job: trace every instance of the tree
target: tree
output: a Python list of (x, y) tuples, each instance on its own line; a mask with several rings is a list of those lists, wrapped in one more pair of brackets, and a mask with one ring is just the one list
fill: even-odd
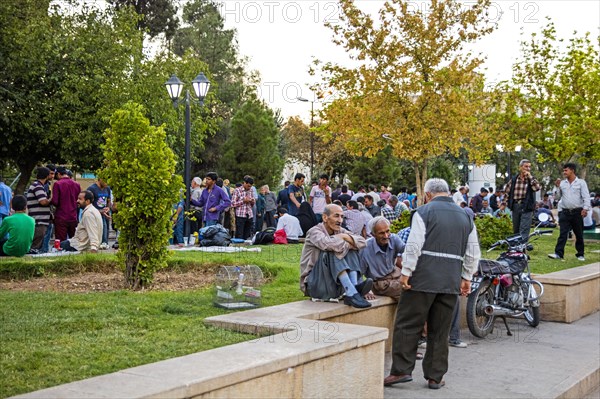
[(513, 67), (513, 79), (507, 84), (503, 85), (503, 90), (507, 93), (505, 123), (512, 131), (513, 137), (536, 149), (538, 162), (552, 161), (561, 172), (561, 163), (577, 160), (584, 168), (583, 175), (589, 162), (600, 157), (600, 64), (597, 46), (600, 42), (600, 35), (596, 40), (596, 47), (592, 42), (589, 33), (571, 38), (565, 51), (561, 51), (560, 47), (563, 40), (556, 37), (556, 31), (553, 23), (549, 21), (539, 34), (533, 34), (530, 40), (521, 42), (522, 58)]
[(166, 133), (162, 127), (151, 126), (149, 121), (144, 115), (145, 110), (141, 105), (130, 102), (113, 114), (110, 121), (110, 128), (105, 131), (106, 144), (104, 147), (105, 165), (100, 175), (111, 186), (118, 210), (114, 215), (115, 222), (120, 231), (118, 258), (124, 265), (126, 281), (131, 289), (140, 289), (152, 282), (153, 273), (166, 265), (167, 246), (171, 231), (170, 216), (173, 203), (177, 202), (179, 190), (183, 188), (181, 177), (175, 175), (175, 156), (166, 143)]
[(21, 176), (15, 192), (23, 192), (36, 164), (43, 161), (66, 162), (88, 168), (99, 166), (101, 133), (106, 126), (105, 118), (120, 105), (130, 80), (127, 74), (131, 69), (130, 49), (135, 46), (137, 38), (131, 28), (135, 25), (135, 18), (125, 12), (113, 15), (84, 7), (79, 14), (63, 15), (54, 8), (49, 8), (47, 0), (28, 0), (20, 2), (0, 2), (0, 59), (4, 60), (0, 73), (0, 158), (11, 160), (19, 169)]
[(413, 9), (414, 3), (401, 0), (386, 1), (379, 13), (379, 21), (375, 21), (349, 0), (340, 0), (340, 24), (328, 25), (334, 31), (334, 43), (344, 48), (358, 65), (355, 69), (317, 61), (312, 73), (319, 67), (323, 74), (324, 86), (333, 88), (339, 98), (326, 108), (327, 138), (343, 141), (351, 153), (372, 156), (385, 147), (390, 139), (393, 153), (397, 158), (410, 160), (414, 167), (419, 199), (423, 198), (422, 189), (428, 174), (428, 164), (434, 158), (447, 152), (456, 153), (468, 142), (472, 147), (472, 157), (481, 157), (492, 152), (491, 131), (482, 126), (483, 121), (475, 111), (482, 108), (489, 96), (484, 91), (483, 77), (475, 71), (484, 62), (479, 58), (461, 54), (465, 44), (476, 40), (492, 31), (493, 27), (487, 22), (486, 11), (490, 4), (489, 0), (462, 3), (452, 0), (434, 0), (428, 3), (429, 9)]
[(221, 159), (220, 174), (232, 181), (241, 181), (244, 175), (252, 175), (257, 183), (275, 186), (279, 182), (283, 166), (283, 162), (278, 152), (280, 133), (276, 125), (273, 112), (262, 102), (254, 98), (245, 102), (235, 114), (231, 122), (231, 136), (224, 146)]
[(352, 165), (352, 169), (348, 172), (348, 176), (355, 188), (359, 185), (363, 185), (366, 187), (370, 184), (374, 184), (378, 189), (381, 184), (391, 185), (397, 193), (399, 188), (398, 179), (401, 175), (403, 171), (398, 159), (393, 156), (391, 146), (387, 146), (370, 158), (364, 157), (358, 157)]
[(176, 16), (177, 10), (173, 3), (173, 0), (107, 0), (116, 10), (132, 7), (140, 17), (137, 21), (137, 28), (141, 31), (146, 31), (151, 38), (155, 37), (162, 33), (164, 33), (167, 40), (170, 40), (174, 35), (178, 25), (178, 20)]

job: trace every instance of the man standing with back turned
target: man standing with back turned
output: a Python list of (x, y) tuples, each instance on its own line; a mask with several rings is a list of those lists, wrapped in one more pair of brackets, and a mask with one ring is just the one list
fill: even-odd
[(412, 219), (411, 229), (403, 256), (400, 283), (404, 290), (397, 307), (392, 352), (392, 365), (390, 374), (384, 380), (385, 386), (412, 381), (412, 374), (415, 364), (418, 343), (425, 321), (428, 326), (427, 347), (422, 367), (430, 389), (438, 389), (445, 385), (443, 378), (448, 368), (448, 340), (453, 312), (459, 294), (467, 296), (470, 292), (470, 282), (480, 257), (480, 252), (476, 229), (471, 219), (461, 208), (456, 206), (449, 195), (449, 187), (443, 179), (429, 179), (424, 188), (426, 205), (418, 208)]

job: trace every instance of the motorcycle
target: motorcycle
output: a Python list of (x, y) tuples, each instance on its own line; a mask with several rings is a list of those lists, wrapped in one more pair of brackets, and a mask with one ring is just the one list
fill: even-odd
[(470, 295), (468, 296), (466, 313), (468, 327), (472, 334), (480, 338), (484, 338), (493, 331), (494, 325), (497, 317), (502, 318), (506, 327), (508, 336), (512, 335), (506, 317), (515, 318), (524, 317), (530, 326), (536, 327), (540, 320), (540, 300), (544, 291), (543, 284), (531, 278), (528, 262), (530, 258), (526, 251), (531, 249), (531, 239), (546, 234), (552, 234), (551, 230), (540, 231), (539, 226), (548, 220), (548, 215), (542, 213), (537, 217), (540, 222), (529, 236), (529, 240), (523, 240), (521, 236), (517, 234), (496, 242), (490, 247), (489, 252), (499, 247), (506, 246), (507, 250), (501, 253), (497, 260), (482, 259), (479, 263), (478, 270), (472, 278)]

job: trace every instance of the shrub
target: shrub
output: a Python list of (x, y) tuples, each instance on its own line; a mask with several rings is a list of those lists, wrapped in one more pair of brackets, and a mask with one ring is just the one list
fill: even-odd
[(399, 216), (399, 218), (392, 222), (390, 226), (390, 231), (393, 233), (397, 233), (403, 229), (410, 226), (410, 220), (411, 212), (408, 210), (404, 210)]
[(105, 133), (106, 143), (104, 147), (105, 167), (100, 174), (112, 188), (117, 209), (114, 214), (115, 224), (120, 231), (118, 258), (120, 263), (124, 266), (126, 279), (130, 288), (139, 289), (151, 282), (155, 271), (166, 266), (167, 246), (171, 231), (170, 218), (172, 204), (178, 201), (178, 191), (183, 187), (181, 177), (174, 175), (175, 159), (173, 152), (166, 144), (166, 135), (163, 128), (151, 126), (141, 105), (130, 102), (112, 115), (109, 128)]
[(503, 215), (499, 218), (486, 216), (474, 218), (479, 238), (480, 246), (482, 250), (487, 249), (496, 241), (503, 239), (512, 234), (512, 221), (507, 215)]

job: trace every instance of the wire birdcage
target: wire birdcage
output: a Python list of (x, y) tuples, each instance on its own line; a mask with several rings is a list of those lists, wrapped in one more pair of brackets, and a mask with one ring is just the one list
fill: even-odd
[(244, 266), (224, 266), (220, 267), (216, 275), (215, 282), (215, 294), (213, 302), (215, 306), (221, 307), (227, 309), (238, 309), (255, 308), (261, 306), (261, 293), (260, 288), (264, 280), (262, 271), (258, 266), (252, 265)]

